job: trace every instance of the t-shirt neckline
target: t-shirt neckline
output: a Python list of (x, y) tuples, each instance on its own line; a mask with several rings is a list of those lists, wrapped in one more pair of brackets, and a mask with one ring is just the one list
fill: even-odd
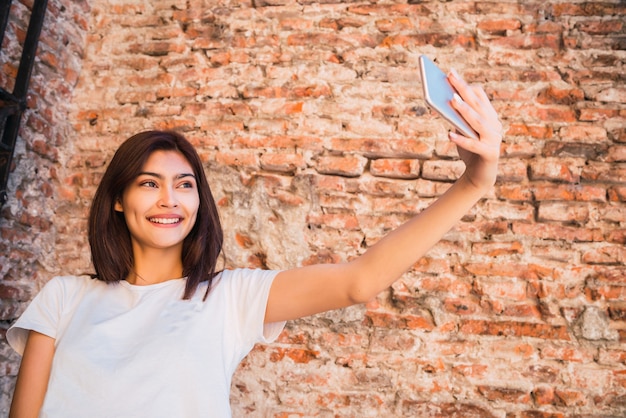
[(186, 278), (185, 277), (181, 278), (171, 279), (165, 281), (153, 284), (142, 285), (132, 284), (125, 280), (121, 280), (120, 283), (123, 287), (136, 291), (147, 291), (161, 288), (166, 287), (173, 286), (176, 284), (183, 282)]

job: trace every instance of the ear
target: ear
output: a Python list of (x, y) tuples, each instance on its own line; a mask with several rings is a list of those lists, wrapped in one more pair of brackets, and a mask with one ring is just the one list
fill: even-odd
[(114, 210), (118, 212), (123, 212), (123, 208), (120, 198), (116, 199), (114, 206)]

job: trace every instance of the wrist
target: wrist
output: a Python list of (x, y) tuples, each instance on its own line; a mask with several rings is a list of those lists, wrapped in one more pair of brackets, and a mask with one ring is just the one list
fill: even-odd
[(480, 199), (490, 191), (495, 184), (495, 180), (492, 182), (475, 183), (466, 171), (457, 181), (462, 188), (472, 195), (476, 196), (476, 200)]

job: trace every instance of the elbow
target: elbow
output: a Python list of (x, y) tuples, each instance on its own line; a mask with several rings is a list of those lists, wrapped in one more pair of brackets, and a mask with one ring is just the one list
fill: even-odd
[(365, 285), (363, 280), (356, 280), (349, 289), (347, 295), (348, 305), (354, 305), (367, 303), (373, 300), (382, 291), (366, 284)]
[(376, 294), (372, 295), (368, 294), (366, 295), (359, 293), (354, 292), (356, 293), (350, 295), (348, 299), (348, 304), (349, 306), (368, 303), (369, 302), (373, 300), (376, 296)]

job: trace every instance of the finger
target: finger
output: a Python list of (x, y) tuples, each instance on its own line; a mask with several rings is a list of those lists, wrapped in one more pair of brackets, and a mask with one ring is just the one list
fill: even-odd
[(452, 69), (449, 74), (448, 78), (453, 87), (457, 90), (459, 94), (466, 102), (477, 107), (481, 106), (480, 105), (480, 101), (470, 85), (461, 77), (455, 69)]
[(477, 141), (459, 134), (451, 131), (448, 135), (450, 140), (459, 147), (469, 152), (480, 156), (488, 160), (498, 159), (499, 154), (499, 142), (496, 144), (489, 144), (482, 141)]
[(476, 96), (483, 104), (480, 109), (488, 116), (497, 119), (497, 113), (483, 87), (479, 85), (470, 86)]
[(448, 77), (452, 85), (459, 93), (463, 100), (476, 110), (486, 116), (492, 116), (497, 114), (491, 103), (486, 93), (482, 87), (478, 85), (470, 85), (462, 79), (456, 70), (452, 69)]
[(466, 122), (477, 132), (482, 135), (481, 128), (481, 118), (477, 111), (475, 110), (462, 99), (459, 95), (455, 93), (451, 102), (452, 107), (458, 111)]
[(474, 130), (478, 133), (481, 140), (487, 140), (494, 143), (501, 140), (502, 133), (501, 135), (502, 126), (495, 113), (487, 116), (483, 115), (463, 101), (461, 97), (457, 94), (455, 94), (451, 104)]

